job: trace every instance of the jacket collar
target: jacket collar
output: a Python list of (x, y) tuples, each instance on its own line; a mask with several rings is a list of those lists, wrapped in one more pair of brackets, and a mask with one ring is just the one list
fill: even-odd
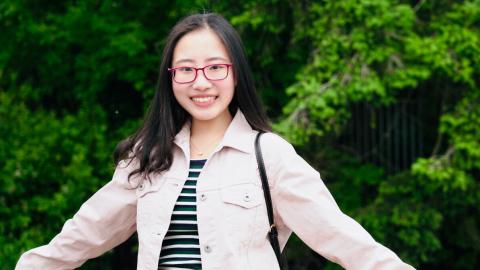
[(226, 131), (223, 139), (220, 145), (222, 146), (229, 147), (248, 153), (252, 152), (253, 143), (252, 134), (254, 131), (246, 119), (243, 113), (239, 109), (235, 115), (235, 116)]
[[(251, 153), (253, 150), (253, 141), (252, 136), (253, 130), (242, 112), (238, 109), (235, 115), (227, 129), (225, 133), (223, 138), (219, 144), (217, 149), (221, 149), (224, 147), (230, 147), (241, 151), (247, 153)], [(174, 143), (178, 145), (185, 153), (189, 155), (189, 149), (190, 131), (191, 123), (187, 122), (177, 134), (174, 139)]]

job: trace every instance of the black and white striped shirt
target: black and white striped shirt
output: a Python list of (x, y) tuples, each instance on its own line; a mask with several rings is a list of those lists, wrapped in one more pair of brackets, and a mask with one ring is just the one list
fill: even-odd
[(190, 163), (188, 177), (174, 207), (169, 228), (162, 244), (158, 270), (191, 269), (201, 269), (201, 262), (199, 240), (197, 223), (196, 202), (196, 185), (198, 177), (206, 161), (207, 160), (191, 160)]

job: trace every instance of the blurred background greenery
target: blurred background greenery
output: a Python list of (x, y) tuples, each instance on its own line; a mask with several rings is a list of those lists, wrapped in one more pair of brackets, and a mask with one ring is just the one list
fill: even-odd
[[(49, 241), (87, 198), (110, 179), (114, 168), (112, 155), (115, 145), (137, 128), (154, 90), (161, 51), (168, 31), (178, 19), (193, 12), (214, 11), (223, 14), (239, 31), (245, 43), (258, 88), (277, 131), (295, 144), (297, 151), (318, 169), (343, 210), (362, 224), (380, 242), (394, 250), (402, 258), (419, 269), (480, 269), (480, 0), (440, 0), (324, 0), (166, 1), (162, 0), (98, 1), (2, 0), (0, 7), (0, 269), (12, 269), (21, 252)], [(136, 264), (136, 238), (130, 240), (99, 258), (87, 262), (81, 269), (134, 269)], [(339, 269), (311, 251), (294, 235), (287, 245), (287, 255), (292, 269)]]

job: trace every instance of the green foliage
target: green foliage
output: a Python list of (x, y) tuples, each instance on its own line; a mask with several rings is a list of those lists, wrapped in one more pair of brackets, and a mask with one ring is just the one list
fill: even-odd
[[(23, 102), (4, 93), (0, 93), (0, 132), (2, 139), (0, 146), (0, 169), (2, 173), (0, 184), (0, 197), (1, 205), (0, 212), (2, 219), (0, 226), (1, 235), (0, 242), (1, 246), (0, 253), (2, 264), (13, 266), (17, 258), (18, 253), (39, 244), (48, 242), (61, 227), (66, 218), (70, 217), (73, 212), (77, 210), (79, 205), (110, 177), (113, 167), (110, 161), (109, 148), (105, 140), (106, 127), (103, 114), (94, 107), (61, 117), (57, 117), (52, 113), (42, 111), (30, 112)], [(90, 125), (78, 125), (83, 122)]]
[[(455, 1), (353, 0), (325, 1), (280, 1), (276, 0), (216, 1), (197, 0), (185, 1), (31, 1), (4, 0), (0, 4), (0, 136), (0, 260), (3, 266), (11, 270), (21, 252), (49, 241), (87, 198), (111, 177), (113, 167), (111, 154), (117, 142), (135, 130), (154, 90), (159, 59), (166, 35), (173, 24), (182, 16), (204, 10), (221, 12), (237, 28), (243, 38), (258, 88), (277, 131), (295, 143), (299, 152), (321, 171), (323, 178), (343, 209), (363, 224), (379, 242), (383, 243), (419, 269), (477, 269), (480, 255), (480, 183), (480, 80), (480, 0)], [(417, 160), (409, 170), (388, 176), (378, 165), (364, 163), (345, 149), (337, 147), (339, 139), (345, 135), (353, 103), (366, 102), (375, 107), (394, 104), (406, 96), (414, 99), (423, 94), (441, 101), (441, 113), (431, 120), (437, 140), (432, 142), (431, 152)], [(301, 241), (294, 236), (288, 246), (290, 263), (297, 269), (338, 269), (332, 264), (327, 264), (302, 246)], [(99, 260), (85, 264), (84, 269), (116, 269), (122, 267), (114, 264), (120, 257), (113, 252)], [(136, 257), (135, 248), (128, 247), (131, 261)]]
[[(421, 1), (414, 7), (399, 1), (346, 1), (313, 2), (301, 18), (302, 29), (295, 32), (297, 39), (310, 41), (313, 47), (307, 64), (299, 71), (296, 82), (286, 90), (291, 99), (284, 109), (285, 118), (276, 124), (276, 129), (311, 155), (310, 160), (324, 170), (331, 188), (339, 203), (367, 228), (381, 242), (392, 248), (403, 258), (420, 268), (474, 269), (478, 267), (480, 222), (479, 217), (480, 194), (479, 175), (480, 124), (479, 119), (479, 68), (480, 32), (478, 27), (480, 20), (480, 1)], [(331, 146), (343, 133), (351, 114), (350, 105), (359, 102), (367, 102), (375, 106), (392, 104), (407, 91), (418, 95), (425, 87), (442, 101), (442, 114), (439, 119), (438, 138), (431, 155), (417, 160), (410, 170), (389, 177), (374, 173), (379, 170), (352, 160), (348, 152), (337, 150)]]

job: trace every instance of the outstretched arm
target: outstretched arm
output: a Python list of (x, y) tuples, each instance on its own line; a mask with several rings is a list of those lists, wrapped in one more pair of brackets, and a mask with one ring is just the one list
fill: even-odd
[(118, 166), (111, 181), (93, 195), (90, 199), (85, 202), (74, 216), (65, 223), (60, 233), (47, 244), (28, 251), (21, 256), (16, 266), (15, 270), (36, 270), (73, 269), (83, 264), (86, 260), (99, 256), (129, 238), (136, 231), (136, 199), (135, 190), (129, 189), (126, 184), (128, 172), (125, 168)]
[(342, 212), (320, 177), (319, 173), (301, 158), (290, 144), (274, 134), (269, 134), (270, 139), (264, 138), (265, 150), (276, 161), (273, 170), (272, 179), (274, 186), (272, 193), (273, 204), (276, 206), (277, 212), (284, 224), (292, 230), (311, 248), (326, 258), (337, 263), (346, 269), (357, 270), (410, 270), (414, 268), (400, 260), (397, 255), (387, 248), (374, 240), (366, 230), (357, 222)]

